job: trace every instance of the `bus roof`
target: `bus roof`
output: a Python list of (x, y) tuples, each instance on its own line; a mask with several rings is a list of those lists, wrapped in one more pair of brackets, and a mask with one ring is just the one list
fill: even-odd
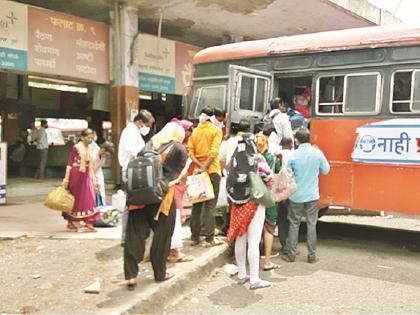
[(373, 48), (400, 45), (411, 45), (420, 43), (420, 25), (394, 24), (396, 25), (379, 26), (332, 31), (280, 37), (262, 40), (248, 41), (212, 47), (202, 50), (196, 54), (193, 60), (193, 64), (199, 64), (227, 60), (232, 60), (288, 54), (296, 53), (300, 54), (305, 53), (357, 49), (369, 47)]

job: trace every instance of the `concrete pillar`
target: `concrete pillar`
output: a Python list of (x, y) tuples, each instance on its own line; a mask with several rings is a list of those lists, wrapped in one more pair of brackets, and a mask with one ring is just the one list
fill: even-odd
[[(135, 57), (135, 42), (138, 32), (138, 12), (137, 8), (123, 5), (118, 0), (114, 0), (111, 15), (111, 54), (112, 58), (111, 67), (112, 83), (110, 91), (110, 111), (112, 126), (112, 138), (117, 150), (121, 132), (130, 120), (132, 115), (138, 111), (139, 107), (138, 78), (137, 68), (134, 61)], [(113, 176), (115, 184), (121, 184), (121, 171), (118, 162), (118, 153), (116, 149), (114, 157)]]

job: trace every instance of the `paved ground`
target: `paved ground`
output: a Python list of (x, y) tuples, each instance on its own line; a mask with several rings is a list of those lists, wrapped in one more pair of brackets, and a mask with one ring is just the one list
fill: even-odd
[(243, 314), (332, 313), (358, 313), (362, 314), (381, 313), (420, 314), (420, 258), (419, 233), (413, 233), (366, 229), (362, 227), (321, 224), (318, 254), (320, 261), (312, 266), (305, 261), (306, 249), (303, 243), (298, 244), (302, 253), (294, 264), (287, 263), (278, 258), (272, 259), (281, 265), (280, 269), (269, 272), (261, 272), (261, 277), (274, 283), (271, 288), (252, 291), (248, 289), (249, 285), (237, 285), (234, 278), (230, 277), (220, 268), (210, 278), (200, 283), (196, 289), (167, 312), (175, 314), (226, 314), (239, 313)]
[[(182, 286), (175, 291), (183, 293), (183, 287), (187, 279), (197, 276), (207, 276), (223, 257), (225, 246), (209, 249), (198, 247), (191, 248), (187, 240), (183, 252), (196, 258), (193, 262), (178, 264), (167, 264), (168, 271), (176, 275), (170, 281), (160, 284), (155, 283), (150, 263), (140, 264), (139, 285), (135, 292), (127, 292), (123, 275), (122, 248), (120, 244), (121, 226), (110, 228), (98, 228), (98, 233), (69, 233), (65, 231), (66, 223), (59, 212), (48, 209), (43, 206), (44, 195), (32, 196), (20, 196), (18, 186), (14, 196), (8, 198), (8, 204), (0, 207), (0, 264), (1, 268), (0, 285), (0, 314), (32, 313), (47, 314), (117, 314), (138, 308), (139, 302), (144, 309), (147, 303), (149, 308), (159, 310), (165, 303), (157, 305), (148, 302), (152, 297), (162, 292), (173, 292), (173, 287)], [(96, 280), (101, 281), (101, 292), (97, 294), (87, 294), (82, 290)], [(49, 191), (54, 188), (55, 183), (43, 182), (32, 188), (33, 194), (44, 190)], [(183, 230), (185, 239), (189, 238), (189, 228), (184, 226)], [(23, 185), (25, 189), (32, 184)]]
[[(114, 314), (131, 310), (130, 313), (148, 312), (153, 311), (159, 314), (172, 297), (194, 289), (196, 285), (213, 267), (207, 263), (223, 252), (223, 248), (214, 251), (186, 246), (184, 251), (197, 257), (193, 263), (169, 265), (170, 271), (178, 275), (166, 284), (156, 284), (151, 277), (151, 266), (147, 264), (141, 266), (140, 285), (134, 293), (128, 293), (125, 289), (122, 272), (122, 249), (119, 245), (120, 227), (99, 229), (99, 233), (69, 233), (65, 231), (66, 223), (58, 212), (47, 209), (42, 205), (45, 195), (60, 183), (56, 180), (40, 181), (23, 179), (8, 184), (8, 204), (0, 207), (0, 264), (1, 268), (0, 287), (0, 313), (13, 313), (72, 314), (89, 313)], [(283, 266), (274, 272), (261, 274), (274, 283), (273, 288), (255, 292), (250, 292), (246, 286), (238, 287), (230, 277), (221, 272), (216, 272), (211, 279), (200, 284), (200, 289), (187, 296), (172, 311), (176, 313), (271, 313), (275, 312), (290, 313), (304, 312), (309, 313), (362, 313), (375, 312), (410, 313), (419, 312), (420, 262), (420, 238), (418, 233), (401, 233), (400, 229), (419, 231), (419, 222), (414, 218), (387, 216), (382, 217), (328, 216), (323, 221), (343, 222), (352, 224), (320, 223), (319, 261), (315, 266), (304, 263), (304, 254), (296, 264), (288, 264), (275, 260)], [(85, 294), (82, 289), (98, 278), (102, 281), (102, 289), (99, 295)], [(353, 224), (372, 224), (386, 226), (394, 230), (380, 230), (370, 227), (364, 228)], [(164, 292), (157, 300), (158, 304), (150, 304), (148, 297)], [(188, 227), (184, 227), (185, 239), (189, 236)], [(300, 251), (305, 252), (303, 244)]]

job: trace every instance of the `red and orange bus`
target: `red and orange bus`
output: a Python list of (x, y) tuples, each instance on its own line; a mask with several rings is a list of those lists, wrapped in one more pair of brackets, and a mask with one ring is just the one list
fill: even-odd
[(261, 119), (268, 110), (268, 103), (271, 98), (280, 96), (290, 103), (305, 95), (310, 98), (309, 109), (311, 116), (311, 140), (323, 150), (332, 166), (330, 174), (321, 178), (321, 203), (326, 206), (332, 205), (364, 210), (397, 212), (420, 214), (420, 150), (418, 145), (420, 141), (420, 27), (402, 25), (395, 25), (353, 29), (282, 37), (270, 39), (237, 43), (208, 48), (201, 51), (194, 58), (195, 69), (191, 92), (185, 107), (185, 116), (197, 117), (203, 105), (211, 105), (226, 109), (231, 123), (238, 123), (241, 118), (247, 118), (255, 122)]

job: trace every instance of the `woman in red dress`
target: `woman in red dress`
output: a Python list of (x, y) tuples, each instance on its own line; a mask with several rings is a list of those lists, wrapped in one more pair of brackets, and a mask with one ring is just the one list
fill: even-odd
[(65, 177), (62, 184), (64, 188), (69, 189), (70, 193), (74, 196), (75, 200), (72, 212), (63, 213), (64, 219), (68, 221), (67, 230), (70, 232), (78, 232), (78, 227), (73, 223), (84, 221), (86, 230), (93, 232), (97, 232), (93, 225), (99, 215), (96, 209), (96, 192), (98, 189), (96, 178), (94, 171), (94, 167), (91, 144), (93, 139), (93, 132), (90, 128), (81, 132), (81, 139), (72, 149), (69, 154)]

